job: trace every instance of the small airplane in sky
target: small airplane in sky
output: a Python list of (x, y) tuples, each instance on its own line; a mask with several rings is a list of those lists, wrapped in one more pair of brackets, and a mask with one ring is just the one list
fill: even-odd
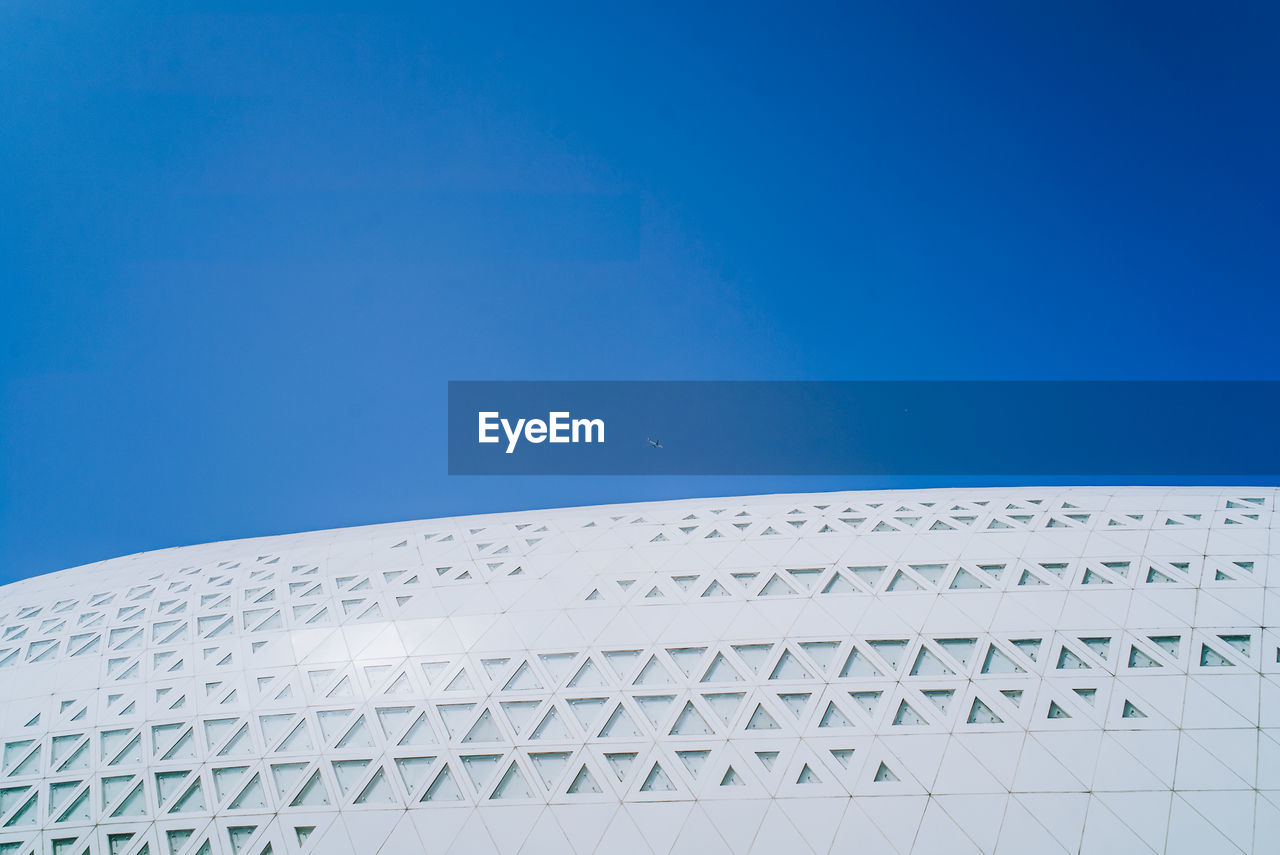
[(660, 441), (652, 438), (647, 438), (647, 442), (654, 448), (661, 448), (663, 447)]

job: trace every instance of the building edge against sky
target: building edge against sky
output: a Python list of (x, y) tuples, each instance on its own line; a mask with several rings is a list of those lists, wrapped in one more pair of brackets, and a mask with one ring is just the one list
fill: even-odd
[(1274, 630), (1275, 488), (1000, 488), (785, 495), (645, 503), (430, 520), (209, 544), (118, 558), (0, 587), (0, 855), (455, 852), (1256, 852), (1280, 833), (1280, 635)]

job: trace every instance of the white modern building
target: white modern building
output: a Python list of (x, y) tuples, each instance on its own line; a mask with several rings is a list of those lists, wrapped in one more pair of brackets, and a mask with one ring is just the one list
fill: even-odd
[(481, 853), (1007, 853), (1276, 852), (1280, 842), (1280, 604), (1270, 580), (1277, 563), (1275, 489), (1049, 488), (787, 495), (650, 503), (443, 519), (210, 544), (114, 559), (0, 587), (0, 855), (221, 855)]

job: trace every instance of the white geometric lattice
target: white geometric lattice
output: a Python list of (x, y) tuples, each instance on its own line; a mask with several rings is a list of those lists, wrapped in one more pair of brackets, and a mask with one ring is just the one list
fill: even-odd
[(0, 855), (480, 852), (1267, 852), (1280, 830), (1280, 640), (1273, 622), (1274, 489), (1106, 489), (846, 493), (670, 502), (425, 521), (206, 545), (120, 558), (0, 588)]

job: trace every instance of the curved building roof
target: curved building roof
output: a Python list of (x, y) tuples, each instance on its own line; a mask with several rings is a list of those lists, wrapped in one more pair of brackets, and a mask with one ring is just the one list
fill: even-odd
[(186, 855), (318, 853), (789, 853), (1265, 852), (1280, 831), (1280, 638), (1276, 631), (1274, 488), (1047, 488), (782, 495), (631, 504), (420, 521), (201, 545), (114, 559), (0, 587), (0, 855)]

